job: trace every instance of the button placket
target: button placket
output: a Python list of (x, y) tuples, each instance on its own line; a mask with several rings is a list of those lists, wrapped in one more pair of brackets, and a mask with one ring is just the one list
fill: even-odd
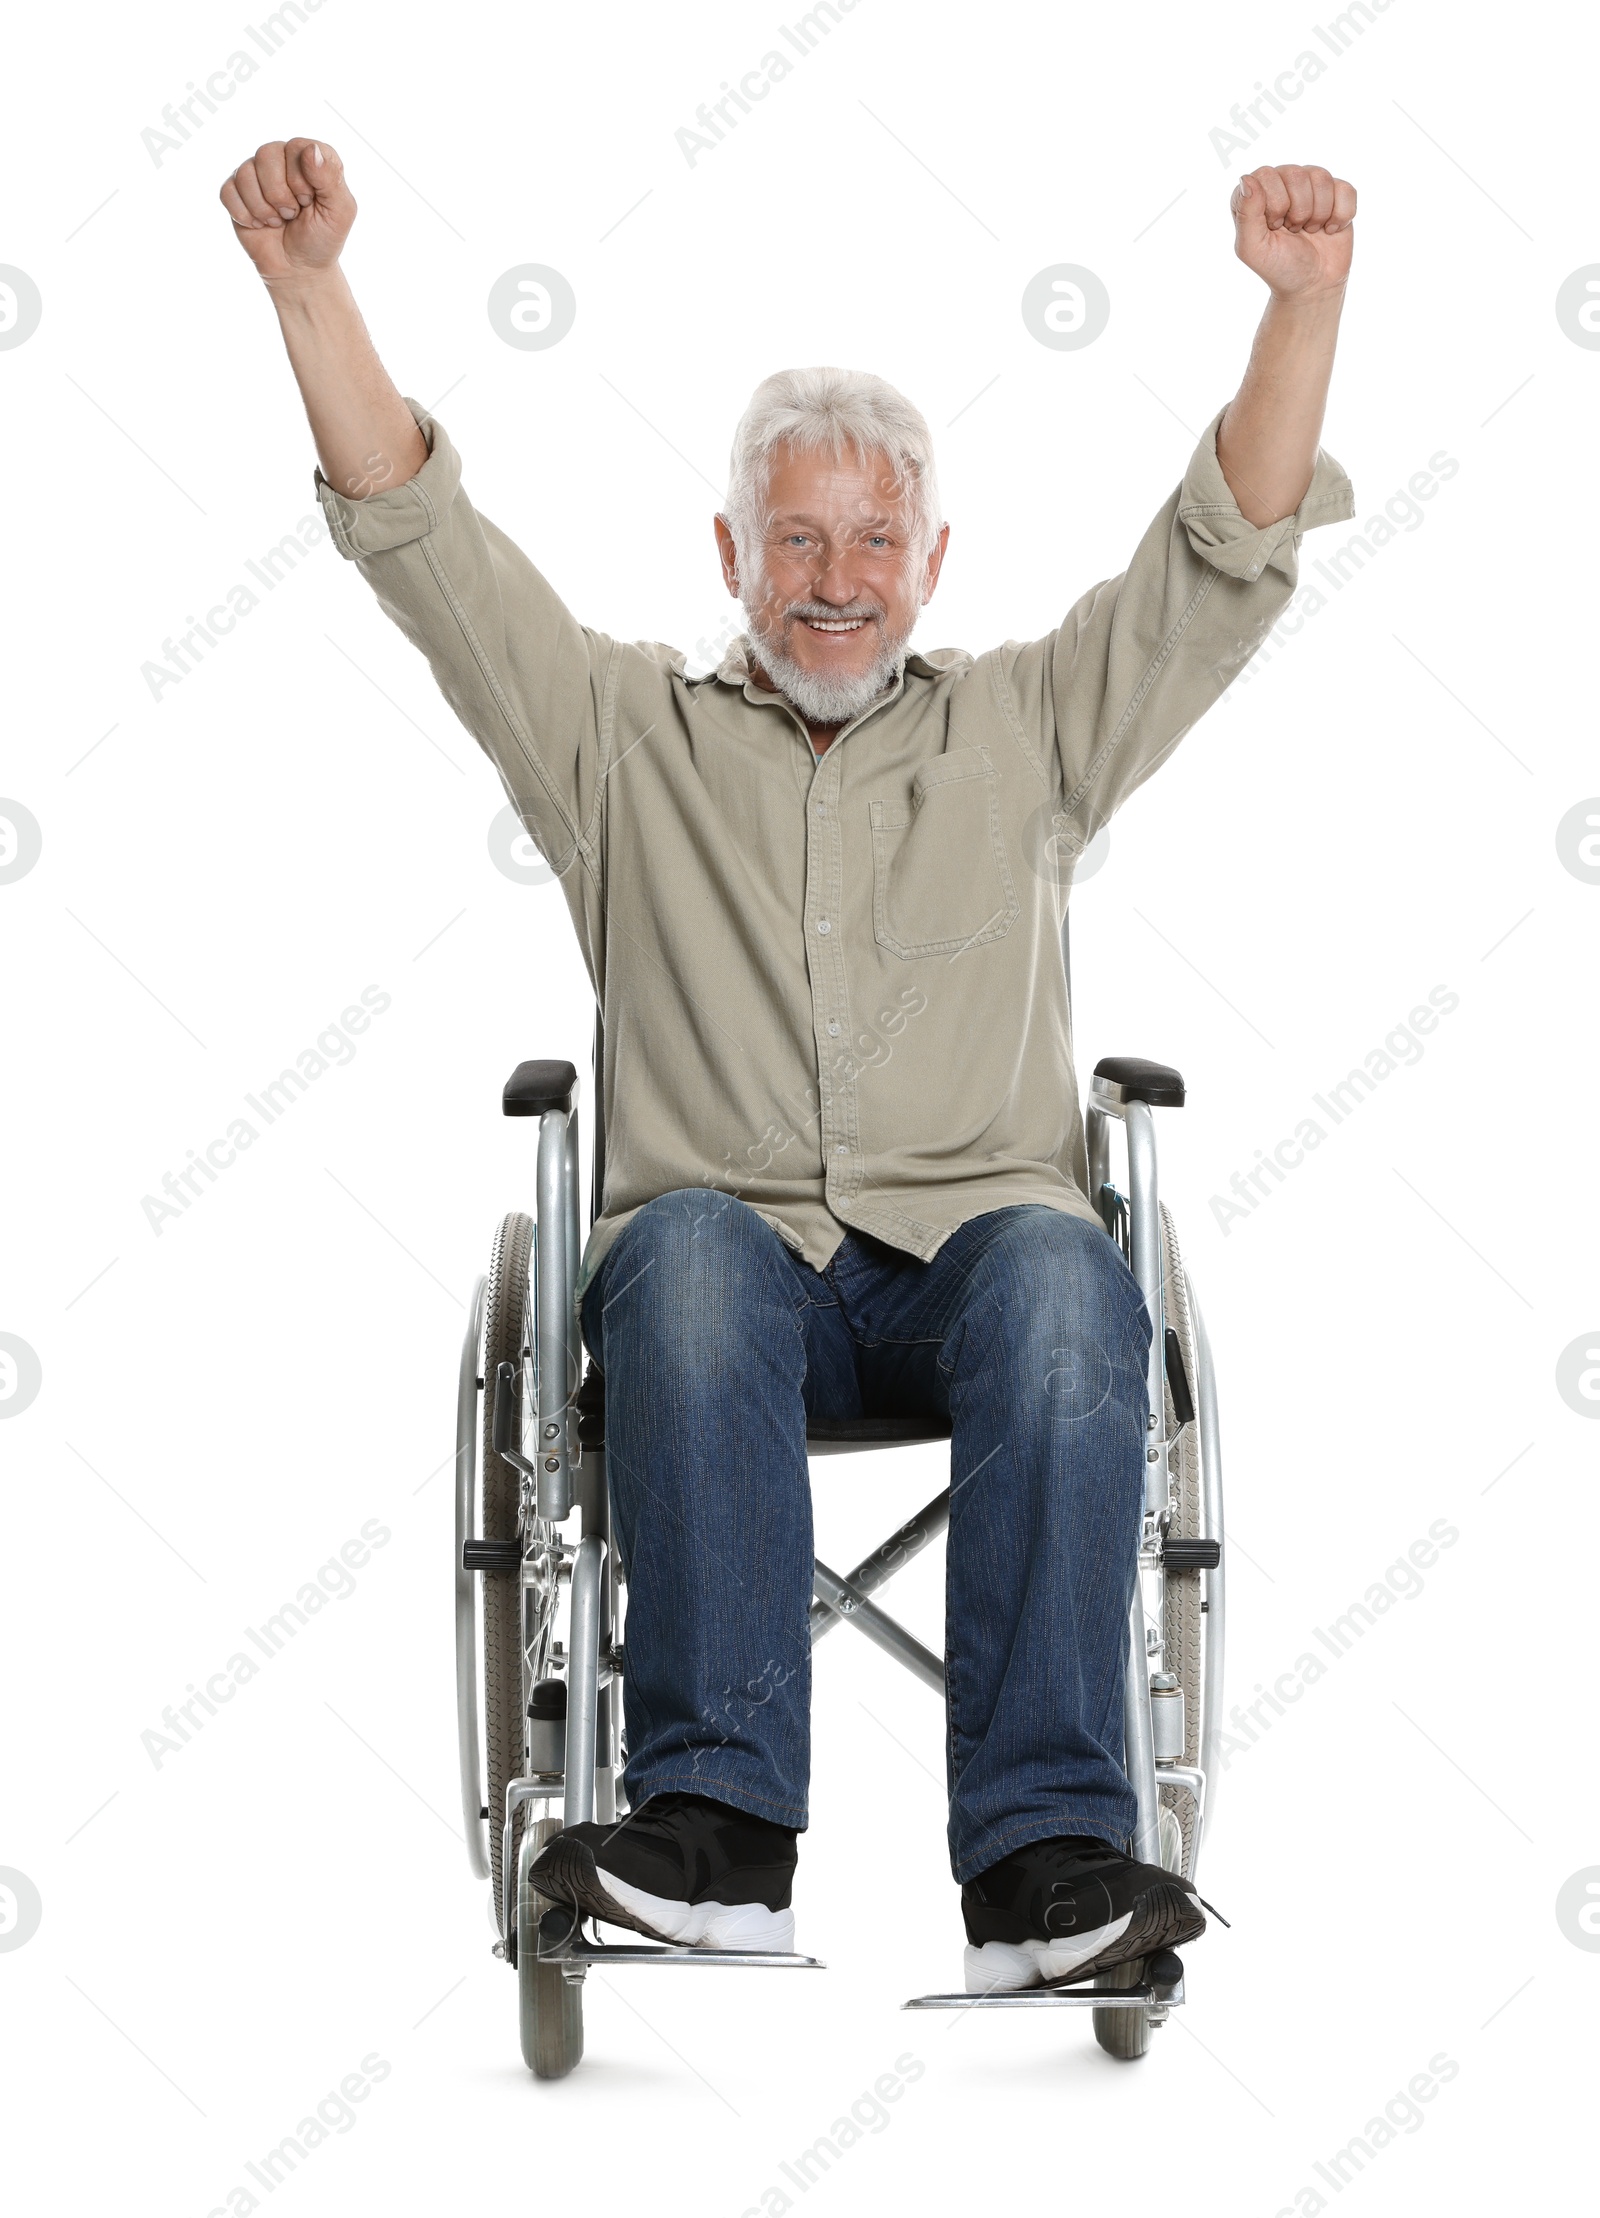
[(842, 830), (838, 800), (842, 773), (836, 740), (818, 762), (808, 801), (806, 915), (812, 922), (807, 948), (813, 1003), (813, 1034), (818, 1058), (819, 1140), (825, 1187), (830, 1193), (844, 1175), (852, 1153), (855, 1122), (854, 1082), (836, 1075), (834, 1067), (847, 1013), (843, 935), (837, 929), (843, 898)]

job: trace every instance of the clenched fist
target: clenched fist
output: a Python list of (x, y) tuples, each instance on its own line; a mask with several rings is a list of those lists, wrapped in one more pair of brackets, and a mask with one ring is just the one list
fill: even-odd
[(1318, 166), (1262, 167), (1240, 179), (1230, 202), (1236, 225), (1236, 253), (1280, 298), (1305, 297), (1339, 290), (1347, 280), (1352, 254), (1352, 225), (1358, 203), (1354, 186)]
[(231, 218), (242, 246), (265, 282), (314, 273), (334, 265), (357, 212), (338, 153), (326, 143), (302, 137), (264, 144), (223, 183), (218, 197)]

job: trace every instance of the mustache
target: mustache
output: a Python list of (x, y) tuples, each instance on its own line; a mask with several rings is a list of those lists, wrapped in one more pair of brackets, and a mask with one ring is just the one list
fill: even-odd
[(853, 604), (840, 608), (818, 603), (796, 602), (788, 605), (782, 612), (784, 621), (795, 620), (831, 622), (873, 621), (881, 624), (887, 612), (881, 606)]

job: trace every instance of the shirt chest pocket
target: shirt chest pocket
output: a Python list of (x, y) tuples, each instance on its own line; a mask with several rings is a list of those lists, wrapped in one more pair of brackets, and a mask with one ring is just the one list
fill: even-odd
[(878, 944), (903, 959), (951, 954), (1003, 937), (1020, 911), (1000, 822), (998, 777), (985, 747), (953, 749), (919, 767), (912, 781), (909, 802), (871, 801), (874, 929)]

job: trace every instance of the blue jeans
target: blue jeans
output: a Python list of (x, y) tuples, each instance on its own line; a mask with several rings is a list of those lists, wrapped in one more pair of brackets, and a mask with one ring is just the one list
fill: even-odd
[(953, 1421), (946, 1593), (947, 1759), (951, 1868), (962, 1883), (1031, 1840), (1086, 1833), (1128, 1848), (1136, 1806), (1123, 1766), (1122, 1682), (1143, 1491), (1150, 1316), (1117, 1246), (1097, 1225), (1038, 1204), (1002, 1208), (962, 1224), (927, 1263), (852, 1230), (821, 1273), (809, 1266), (744, 1202), (712, 1189), (670, 1191), (641, 1209), (619, 1235), (581, 1301), (584, 1338), (606, 1378), (607, 1471), (627, 1592), (625, 1697), (630, 1805), (669, 1790), (701, 1792), (787, 1826), (807, 1825), (813, 1540), (806, 1419), (939, 1412)]

